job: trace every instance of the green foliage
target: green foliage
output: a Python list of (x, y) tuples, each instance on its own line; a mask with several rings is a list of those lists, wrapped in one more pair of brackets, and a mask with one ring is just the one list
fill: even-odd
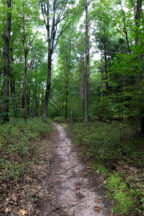
[(119, 136), (120, 135), (118, 126), (117, 128), (116, 125), (116, 123), (106, 125), (108, 124), (100, 122), (96, 121), (98, 122), (92, 123), (90, 123), (88, 128), (86, 128), (83, 124), (79, 123), (74, 124), (73, 129), (73, 131), (76, 135), (76, 139), (80, 145), (81, 144), (88, 146), (89, 150), (88, 155), (93, 157), (97, 160), (103, 162), (107, 161), (107, 166), (108, 166), (113, 162), (118, 161), (121, 157), (121, 151), (119, 147), (117, 149), (117, 145), (118, 147), (120, 141)]
[(139, 190), (139, 183), (132, 185), (130, 181), (135, 182), (135, 177), (133, 176), (127, 179), (125, 172), (121, 171), (116, 172), (117, 167), (130, 166), (140, 168), (143, 170), (144, 162), (144, 153), (143, 146), (144, 138), (142, 137), (136, 136), (136, 132), (134, 128), (128, 124), (124, 123), (112, 122), (103, 122), (97, 121), (89, 124), (87, 128), (83, 123), (75, 123), (69, 127), (74, 135), (75, 140), (80, 149), (87, 153), (87, 155), (91, 161), (93, 169), (97, 172), (104, 176), (104, 186), (108, 188), (112, 193), (109, 194), (114, 201), (114, 211), (120, 214), (129, 216), (133, 212), (141, 212), (140, 215), (142, 214), (141, 199), (143, 196), (143, 181)]
[(55, 122), (63, 123), (65, 120), (63, 116), (58, 116), (53, 119)]
[(135, 205), (135, 201), (134, 200), (133, 195), (127, 185), (123, 180), (122, 178), (117, 175), (112, 174), (111, 176), (110, 174), (106, 181), (107, 183), (107, 187), (112, 190), (113, 190), (113, 194), (111, 195), (114, 200), (116, 203), (116, 205), (114, 209), (117, 212), (123, 215), (129, 215), (131, 212), (133, 208), (134, 210)]
[(52, 123), (49, 119), (47, 123), (43, 123), (39, 118), (33, 118), (26, 121), (25, 121), (21, 119), (13, 119), (7, 124), (0, 126), (0, 144), (1, 155), (0, 162), (0, 178), (4, 181), (6, 181), (10, 179), (15, 181), (19, 180), (19, 178), (23, 176), (25, 172), (29, 171), (28, 170), (27, 168), (29, 163), (33, 160), (37, 147), (36, 141), (40, 140), (43, 136), (48, 136), (52, 130)]

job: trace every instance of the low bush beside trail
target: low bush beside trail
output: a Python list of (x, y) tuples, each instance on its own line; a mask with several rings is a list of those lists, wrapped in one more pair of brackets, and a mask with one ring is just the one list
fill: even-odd
[(116, 122), (103, 122), (95, 121), (97, 122), (89, 123), (88, 128), (82, 123), (75, 123), (72, 125), (70, 127), (76, 143), (89, 160), (89, 162), (94, 169), (103, 176), (103, 185), (107, 190), (110, 196), (114, 202), (114, 212), (119, 215), (144, 215), (144, 172), (143, 168), (144, 164), (144, 147), (143, 149), (144, 138), (135, 133), (135, 129), (131, 126), (127, 124)]

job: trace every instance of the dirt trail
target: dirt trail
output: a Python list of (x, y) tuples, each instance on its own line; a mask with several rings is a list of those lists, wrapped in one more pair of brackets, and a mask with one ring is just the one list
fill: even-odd
[[(65, 128), (58, 124), (55, 124), (54, 128), (55, 128), (50, 142), (51, 150), (51, 155), (49, 159), (49, 174), (47, 183), (48, 187), (49, 201), (47, 201), (41, 207), (42, 216), (102, 216), (106, 216), (111, 215), (109, 211), (105, 206), (103, 199), (95, 192), (95, 188), (90, 187), (88, 178), (84, 176), (84, 172), (85, 166), (79, 161), (77, 153), (72, 146), (72, 142), (67, 133)], [(99, 200), (96, 203), (95, 200)]]

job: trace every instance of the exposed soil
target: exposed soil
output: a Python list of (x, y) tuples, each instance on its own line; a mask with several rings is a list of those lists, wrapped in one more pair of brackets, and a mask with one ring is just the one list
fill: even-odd
[(107, 206), (109, 204), (105, 200), (105, 196), (97, 192), (96, 193), (96, 188), (100, 185), (95, 185), (94, 181), (90, 181), (90, 179), (86, 177), (88, 173), (88, 171), (84, 165), (79, 161), (78, 154), (72, 146), (72, 142), (63, 126), (56, 124), (50, 144), (51, 148), (51, 157), (49, 163), (50, 164), (49, 169), (49, 176), (47, 184), (48, 184), (48, 192), (50, 197), (50, 202), (45, 201), (45, 205), (41, 205), (41, 215), (44, 216), (97, 216), (107, 216), (111, 214)]
[(93, 173), (92, 169), (82, 162), (77, 151), (72, 144), (72, 142), (65, 128), (59, 124), (55, 124), (53, 133), (52, 134), (50, 140), (45, 139), (39, 143), (40, 147), (39, 153), (40, 163), (33, 163), (31, 166), (31, 172), (20, 182), (15, 185), (13, 185), (1, 200), (3, 200), (0, 204), (0, 216), (19, 216), (23, 215), (34, 216), (107, 216), (112, 215), (110, 212), (110, 206), (107, 201), (107, 197), (105, 194), (101, 185), (101, 180), (99, 176)]

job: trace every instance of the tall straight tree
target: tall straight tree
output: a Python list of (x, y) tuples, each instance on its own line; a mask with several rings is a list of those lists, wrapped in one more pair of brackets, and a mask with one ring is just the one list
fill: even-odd
[(89, 27), (88, 15), (88, 2), (89, 1), (85, 0), (85, 101), (84, 105), (85, 111), (85, 123), (87, 126), (88, 122), (88, 111), (89, 95), (89, 34), (88, 36), (89, 32), (88, 25)]
[[(66, 29), (68, 28), (69, 24), (69, 20), (67, 19), (71, 13), (71, 10), (67, 7), (70, 2), (71, 4), (75, 1), (69, 0), (55, 0), (51, 1), (47, 0), (40, 0), (40, 3), (42, 12), (44, 19), (45, 24), (47, 32), (48, 53), (48, 63), (47, 74), (46, 89), (44, 101), (43, 118), (44, 121), (46, 121), (47, 115), (47, 109), (50, 95), (51, 83), (52, 62), (52, 57), (55, 49), (58, 43), (59, 39)], [(60, 26), (61, 21), (63, 24)]]
[(9, 76), (10, 60), (10, 41), (11, 25), (11, 17), (12, 19), (11, 8), (12, 8), (11, 5), (12, 1), (11, 0), (7, 0), (6, 2), (7, 6), (7, 13), (6, 28), (4, 38), (4, 51), (3, 55), (4, 59), (4, 78), (3, 95), (4, 98), (3, 103), (3, 120), (4, 122), (9, 121)]
[[(140, 46), (139, 33), (140, 33), (139, 28), (140, 28), (140, 24), (142, 13), (142, 4), (143, 0), (137, 0), (137, 3), (135, 7), (133, 8), (137, 8), (135, 10), (135, 20), (136, 30), (135, 43), (136, 47)], [(140, 71), (139, 71), (136, 76), (136, 85), (139, 90), (140, 88), (141, 75)]]

